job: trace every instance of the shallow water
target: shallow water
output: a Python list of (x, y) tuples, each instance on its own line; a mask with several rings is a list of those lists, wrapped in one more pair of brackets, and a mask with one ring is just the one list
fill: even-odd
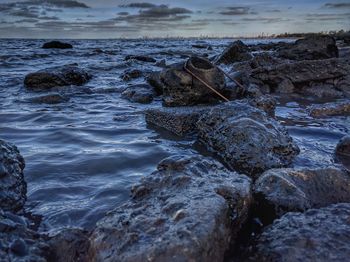
[[(125, 56), (139, 54), (152, 56), (158, 60), (166, 59), (167, 64), (180, 61), (189, 55), (207, 53), (210, 57), (221, 52), (231, 40), (197, 40), (88, 40), (70, 41), (76, 48), (69, 50), (46, 50), (40, 48), (44, 41), (38, 40), (0, 40), (0, 138), (16, 144), (26, 160), (25, 177), (28, 184), (28, 200), (26, 206), (27, 210), (42, 217), (41, 231), (52, 231), (64, 226), (79, 226), (90, 228), (110, 209), (122, 203), (128, 198), (131, 185), (135, 183), (143, 176), (152, 173), (161, 159), (173, 154), (185, 154), (189, 151), (202, 151), (189, 139), (179, 139), (166, 132), (146, 125), (143, 112), (147, 108), (160, 106), (160, 100), (148, 106), (131, 103), (120, 98), (120, 93), (126, 86), (142, 82), (142, 78), (129, 82), (123, 82), (119, 77), (126, 69), (137, 68), (143, 71), (160, 71), (161, 69), (148, 63), (123, 61)], [(308, 117), (305, 108), (313, 102), (309, 100), (295, 101), (287, 101), (280, 102), (276, 113), (278, 118), (288, 129), (302, 151), (295, 161), (295, 166), (317, 167), (334, 165), (333, 152), (336, 144), (343, 135), (350, 133), (350, 117), (337, 117), (316, 120)], [(29, 103), (27, 99), (40, 94), (25, 90), (23, 83), (24, 75), (43, 68), (71, 63), (75, 63), (91, 72), (94, 77), (84, 88), (67, 88), (61, 91), (71, 98), (69, 102), (53, 105)], [(211, 44), (213, 51), (192, 48), (192, 44)], [(245, 40), (254, 44), (257, 40)], [(103, 52), (95, 51), (100, 48)]]

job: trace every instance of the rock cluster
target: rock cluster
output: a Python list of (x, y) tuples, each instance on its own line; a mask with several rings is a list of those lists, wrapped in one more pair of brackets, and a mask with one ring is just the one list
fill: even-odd
[(42, 48), (47, 49), (70, 49), (74, 47), (71, 44), (58, 41), (52, 41), (50, 42), (44, 43), (42, 47)]

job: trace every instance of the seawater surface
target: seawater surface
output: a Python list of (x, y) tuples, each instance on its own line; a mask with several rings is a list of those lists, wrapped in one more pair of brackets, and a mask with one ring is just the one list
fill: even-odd
[[(26, 210), (42, 218), (41, 231), (53, 231), (65, 226), (78, 226), (90, 228), (109, 210), (121, 204), (128, 199), (131, 185), (137, 182), (140, 178), (153, 172), (160, 160), (174, 154), (186, 154), (199, 151), (191, 139), (179, 139), (164, 131), (147, 126), (144, 119), (144, 112), (147, 108), (160, 106), (161, 101), (156, 101), (150, 105), (134, 104), (120, 98), (120, 94), (127, 86), (144, 82), (142, 78), (125, 83), (120, 77), (126, 69), (139, 69), (145, 72), (162, 70), (153, 64), (124, 60), (126, 55), (147, 55), (159, 60), (165, 59), (168, 64), (178, 62), (193, 54), (213, 56), (220, 53), (232, 40), (228, 39), (208, 40), (161, 40), (79, 40), (69, 41), (74, 45), (74, 49), (60, 50), (40, 49), (45, 40), (0, 40), (0, 138), (17, 145), (26, 161), (25, 178), (28, 184), (28, 197)], [(291, 101), (286, 100), (279, 103), (276, 113), (278, 118), (288, 129), (302, 151), (295, 161), (295, 166), (317, 167), (334, 165), (333, 152), (335, 145), (342, 136), (350, 132), (350, 117), (337, 117), (316, 120), (308, 117), (305, 108), (313, 102), (309, 100)], [(60, 92), (70, 98), (69, 102), (56, 105), (39, 104), (30, 102), (31, 98), (42, 94), (26, 90), (22, 82), (26, 74), (49, 67), (75, 63), (87, 70), (93, 75), (93, 79), (83, 87), (64, 88)], [(211, 45), (213, 50), (192, 48), (193, 44)], [(273, 40), (244, 40), (249, 44)]]

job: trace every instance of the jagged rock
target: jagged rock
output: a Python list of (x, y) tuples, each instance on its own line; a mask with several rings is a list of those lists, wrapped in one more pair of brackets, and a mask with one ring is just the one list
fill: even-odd
[(336, 147), (336, 149), (335, 151), (337, 155), (345, 155), (350, 156), (350, 136), (344, 136), (339, 142)]
[(199, 134), (199, 139), (209, 150), (214, 152), (219, 155), (228, 166), (233, 169), (252, 176), (256, 176), (268, 169), (279, 167), (284, 167), (290, 165), (295, 156), (299, 153), (299, 149), (293, 142), (286, 129), (273, 119), (268, 117), (263, 111), (242, 102), (230, 102), (213, 108), (209, 113), (203, 114), (197, 123)]
[[(270, 217), (279, 217), (290, 211), (304, 211), (311, 208), (318, 208), (327, 206), (333, 204), (345, 202), (350, 202), (350, 176), (346, 172), (336, 168), (314, 169), (287, 169), (271, 169), (262, 174), (255, 183), (254, 189), (255, 199), (259, 199), (258, 204), (263, 211), (261, 213)], [(269, 209), (271, 214), (266, 214)]]
[(132, 60), (137, 60), (142, 62), (155, 63), (156, 61), (155, 59), (150, 57), (138, 55), (129, 55), (125, 57), (125, 61)]
[(339, 56), (338, 49), (336, 45), (336, 42), (334, 38), (330, 36), (311, 36), (306, 38), (297, 40), (294, 45), (289, 47), (280, 49), (278, 53), (280, 57), (289, 59), (294, 60), (312, 60), (333, 58)]
[(252, 261), (273, 262), (278, 262), (282, 261), (287, 262), (301, 261), (310, 262), (317, 261), (321, 262), (338, 261), (347, 261), (350, 256), (350, 248), (349, 244), (350, 238), (350, 204), (342, 203), (319, 209), (313, 209), (309, 210), (304, 213), (288, 213), (279, 219), (275, 220), (273, 224), (265, 229), (257, 241), (257, 252)]
[(0, 261), (31, 261), (46, 262), (46, 259), (49, 253), (49, 246), (45, 243), (45, 239), (37, 233), (28, 228), (29, 222), (28, 220), (21, 216), (16, 215), (10, 212), (5, 212), (0, 209)]
[(268, 95), (264, 95), (249, 99), (248, 98), (248, 103), (254, 107), (258, 108), (264, 111), (268, 115), (272, 117), (276, 116), (275, 115), (275, 112), (277, 101), (272, 97)]
[(50, 95), (46, 95), (30, 98), (29, 101), (33, 103), (53, 104), (57, 104), (67, 102), (69, 101), (69, 98), (60, 94), (48, 94)]
[(251, 201), (250, 182), (249, 178), (227, 170), (219, 163), (210, 159), (199, 156), (175, 156), (164, 160), (160, 163), (156, 172), (142, 179), (141, 183), (132, 189), (132, 199), (108, 214), (99, 222), (91, 237), (90, 258), (95, 261), (184, 261), (199, 261), (204, 262), (223, 261), (224, 255), (231, 243), (235, 241), (239, 230), (246, 220)]
[(161, 95), (163, 94), (163, 90), (164, 86), (162, 82), (161, 81), (160, 77), (161, 73), (159, 72), (151, 72), (146, 76), (146, 80), (148, 84), (149, 84), (153, 87), (157, 94), (157, 95)]
[(42, 48), (47, 49), (70, 49), (74, 47), (72, 45), (68, 43), (64, 43), (59, 41), (52, 41), (50, 42), (44, 43), (42, 47)]
[(142, 77), (143, 74), (142, 71), (141, 71), (137, 69), (132, 69), (134, 70), (129, 70), (125, 71), (121, 77), (123, 80), (124, 81), (129, 81), (133, 79)]
[(334, 116), (339, 115), (349, 115), (350, 113), (350, 101), (344, 101), (340, 102), (332, 102), (319, 105), (314, 105), (308, 108), (308, 109), (310, 116), (317, 118), (324, 117)]
[(222, 54), (220, 55), (216, 61), (216, 63), (221, 64), (231, 64), (236, 62), (240, 62), (250, 60), (253, 56), (249, 53), (249, 49), (242, 41), (238, 40), (234, 42), (230, 45), (230, 46), (226, 48)]
[(54, 87), (73, 85), (79, 86), (84, 84), (89, 81), (91, 77), (86, 71), (75, 66), (69, 65), (64, 66), (54, 67), (38, 71), (37, 72), (28, 74), (25, 78), (24, 83), (27, 88), (33, 90), (43, 90), (50, 89)]
[(147, 84), (137, 84), (139, 85), (130, 86), (120, 95), (124, 98), (128, 99), (129, 101), (146, 104), (152, 102), (154, 97), (156, 94), (153, 88)]
[(280, 42), (275, 43), (271, 42), (272, 43), (264, 43), (254, 44), (249, 46), (251, 52), (252, 51), (274, 51), (285, 48), (289, 48), (293, 46), (294, 43)]
[(0, 209), (7, 211), (11, 211), (15, 212), (21, 210), (26, 200), (26, 183), (24, 179), (23, 171), (25, 166), (24, 160), (19, 151), (17, 147), (12, 144), (8, 143), (3, 140), (0, 140)]
[[(182, 106), (202, 104), (206, 104), (220, 101), (220, 97), (194, 77), (184, 70), (184, 63), (179, 63), (162, 72), (160, 76), (160, 80), (163, 86), (164, 102), (164, 106)], [(215, 66), (206, 59), (197, 57), (193, 57), (188, 60), (187, 66), (189, 70), (205, 81), (207, 83), (218, 91), (223, 92), (225, 88), (225, 75)]]

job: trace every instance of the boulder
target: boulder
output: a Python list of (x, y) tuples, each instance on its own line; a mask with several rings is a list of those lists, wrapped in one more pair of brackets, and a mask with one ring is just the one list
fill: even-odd
[(315, 118), (327, 117), (341, 115), (350, 115), (350, 101), (342, 101), (340, 102), (334, 102), (326, 103), (318, 105), (314, 105), (308, 108), (309, 114), (311, 116)]
[(350, 256), (350, 248), (349, 244), (350, 238), (350, 204), (342, 203), (319, 209), (311, 209), (303, 213), (288, 213), (281, 218), (276, 220), (273, 224), (265, 229), (257, 241), (257, 251), (252, 261), (273, 262), (292, 262), (297, 261), (312, 262), (317, 261), (321, 262), (338, 261), (347, 261)]
[(344, 136), (339, 142), (336, 147), (335, 151), (337, 155), (341, 155), (350, 156), (350, 136), (348, 135), (349, 136)]
[(223, 261), (225, 253), (236, 239), (237, 233), (247, 218), (249, 207), (251, 202), (250, 181), (248, 177), (229, 171), (217, 162), (200, 156), (193, 155), (188, 157), (174, 156), (164, 160), (158, 165), (158, 170), (142, 179), (141, 183), (132, 189), (132, 198), (123, 205), (108, 213), (106, 217), (99, 221), (90, 238), (91, 244), (89, 255), (92, 261), (155, 261), (199, 261), (204, 262)]
[(0, 140), (0, 208), (6, 211), (10, 211), (15, 212), (21, 210), (26, 200), (26, 183), (24, 179), (23, 171), (25, 166), (24, 160), (16, 146), (12, 144), (8, 143), (3, 140)]
[(91, 75), (86, 72), (86, 71), (75, 66), (69, 65), (65, 65), (67, 66), (62, 66), (45, 69), (32, 73), (28, 74), (25, 78), (24, 83), (27, 88), (34, 91), (39, 90), (45, 90), (50, 89), (54, 87), (73, 85), (79, 86), (85, 84), (91, 79)]
[(143, 62), (154, 63), (157, 61), (153, 58), (145, 56), (137, 55), (129, 55), (125, 57), (125, 61), (131, 60), (135, 60)]
[(134, 85), (127, 88), (121, 95), (122, 97), (127, 99), (132, 102), (147, 104), (152, 102), (154, 97), (156, 94), (154, 90), (150, 85), (146, 84), (137, 84), (139, 85)]
[(74, 47), (71, 44), (58, 41), (52, 41), (50, 42), (44, 43), (42, 47), (42, 48), (47, 49), (70, 49)]
[[(261, 214), (275, 217), (279, 217), (290, 211), (304, 211), (311, 208), (318, 208), (327, 206), (333, 204), (345, 202), (350, 202), (350, 176), (346, 172), (336, 168), (314, 169), (292, 169), (287, 168), (283, 169), (272, 169), (267, 171), (260, 176), (255, 183), (254, 190), (255, 197), (261, 210)], [(273, 214), (267, 214), (266, 210), (270, 210)]]
[[(221, 98), (198, 80), (192, 76), (186, 71), (184, 69), (184, 63), (180, 63), (174, 65), (170, 68), (162, 72), (160, 76), (160, 80), (163, 86), (164, 102), (164, 106), (187, 106), (192, 105), (213, 103), (221, 100)], [(188, 60), (187, 65), (188, 69), (202, 79), (219, 92), (223, 92), (225, 88), (225, 76), (216, 66), (206, 59), (197, 57), (193, 57)]]
[(142, 77), (143, 75), (142, 71), (141, 71), (137, 69), (132, 69), (134, 70), (126, 70), (121, 76), (122, 80), (125, 81), (130, 81), (130, 80)]
[(252, 55), (249, 53), (249, 49), (242, 41), (238, 40), (230, 44), (230, 46), (226, 48), (222, 54), (217, 58), (216, 63), (219, 64), (233, 64), (231, 63), (246, 61), (252, 59)]
[(291, 164), (294, 158), (299, 152), (299, 147), (295, 144), (285, 128), (280, 125), (276, 120), (267, 116), (266, 113), (246, 103), (237, 101), (223, 104), (212, 109), (206, 114), (203, 114), (197, 123), (197, 127), (199, 131), (199, 141), (203, 143), (209, 150), (218, 154), (230, 168), (254, 177), (268, 169), (287, 166)]

